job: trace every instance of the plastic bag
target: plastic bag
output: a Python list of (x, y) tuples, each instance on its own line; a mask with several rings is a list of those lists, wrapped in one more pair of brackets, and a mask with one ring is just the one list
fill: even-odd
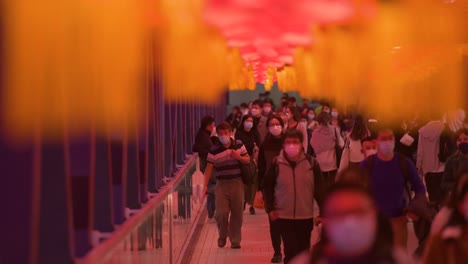
[(261, 193), (260, 191), (256, 193), (255, 196), (254, 202), (253, 206), (258, 209), (263, 209), (264, 207), (264, 203), (262, 191)]

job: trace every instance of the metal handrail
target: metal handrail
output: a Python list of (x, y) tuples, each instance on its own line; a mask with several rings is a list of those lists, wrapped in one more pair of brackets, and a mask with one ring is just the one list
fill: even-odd
[(177, 173), (173, 180), (171, 181), (159, 191), (157, 195), (153, 198), (140, 210), (123, 224), (118, 230), (113, 233), (111, 237), (95, 248), (90, 251), (86, 256), (74, 260), (78, 264), (90, 264), (101, 263), (111, 256), (110, 252), (117, 248), (117, 246), (137, 228), (142, 222), (153, 214), (156, 207), (163, 203), (173, 189), (178, 185), (197, 158), (198, 154), (194, 153)]

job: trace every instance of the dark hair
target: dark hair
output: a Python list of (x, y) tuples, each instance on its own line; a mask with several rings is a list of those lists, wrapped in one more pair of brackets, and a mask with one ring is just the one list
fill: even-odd
[(202, 118), (201, 123), (201, 129), (205, 129), (208, 125), (211, 125), (214, 121), (215, 123), (215, 119), (211, 116), (206, 116)]
[(394, 133), (394, 129), (392, 125), (383, 123), (384, 124), (379, 124), (376, 131), (377, 131), (376, 135), (378, 136), (379, 133), (386, 131), (392, 131), (390, 132)]
[(289, 97), (288, 100), (290, 102), (294, 102), (295, 103), (296, 102), (296, 98), (294, 97)]
[(268, 128), (269, 126), (269, 124), (272, 119), (274, 119), (278, 120), (282, 127), (284, 127), (284, 123), (281, 117), (277, 114), (274, 114), (268, 118), (266, 124)]
[(347, 181), (338, 181), (340, 182), (333, 183), (326, 191), (324, 196), (323, 205), (325, 205), (329, 198), (335, 194), (336, 193), (344, 192), (348, 192), (361, 193), (362, 194), (371, 200), (373, 200), (368, 188), (358, 183), (354, 183)]
[(327, 113), (322, 111), (317, 117), (317, 122), (321, 125), (327, 125), (329, 124), (331, 119), (331, 115)]
[[(273, 113), (267, 120), (266, 125), (268, 129), (269, 125), (269, 124), (272, 119), (276, 119), (280, 123), (281, 127), (284, 127), (284, 123), (280, 115), (276, 113)], [(273, 135), (268, 131), (265, 137), (264, 142), (268, 142)]]
[(292, 130), (287, 130), (283, 138), (283, 143), (288, 138), (295, 138), (299, 139), (300, 142), (303, 142), (304, 137), (301, 131), (300, 131), (296, 129), (290, 129)]
[(365, 138), (361, 140), (361, 144), (365, 142), (372, 141), (374, 141), (376, 138), (372, 136), (367, 136), (369, 137), (365, 137)]
[(235, 106), (234, 108), (233, 106), (233, 110), (238, 110), (236, 111), (240, 112), (240, 107), (239, 106)]
[(285, 107), (285, 108), (289, 109), (291, 113), (294, 120), (298, 122), (299, 120), (300, 122), (300, 113), (297, 107), (291, 106), (293, 107)]
[[(382, 262), (389, 263), (395, 263), (395, 260), (393, 256), (393, 236), (391, 224), (387, 218), (376, 210), (377, 215), (376, 219), (377, 223), (377, 233), (371, 250), (370, 263), (378, 263)], [(333, 195), (343, 192), (350, 192), (360, 194), (373, 201), (371, 194), (367, 188), (359, 184), (347, 182), (337, 182), (330, 186), (325, 195), (323, 203), (325, 205)], [(313, 249), (310, 263), (317, 263), (322, 259), (329, 240), (324, 231), (321, 240)]]
[(248, 104), (246, 103), (241, 103), (240, 106), (242, 108), (248, 108)]
[(272, 105), (274, 105), (272, 100), (270, 99), (265, 99), (263, 102), (263, 104), (268, 103)]
[(252, 103), (252, 105), (258, 105), (261, 109), (263, 106), (263, 105), (262, 101), (257, 99), (258, 100), (254, 100)]
[(359, 115), (355, 118), (355, 122), (352, 129), (350, 134), (350, 138), (354, 140), (361, 140), (369, 136), (370, 134), (370, 132), (367, 127), (364, 118), (360, 115)]
[(337, 179), (337, 182), (342, 183), (347, 183), (358, 184), (366, 188), (368, 188), (368, 176), (366, 172), (362, 168), (354, 166), (349, 166), (349, 167), (340, 172)]
[(460, 136), (460, 135), (464, 134), (468, 136), (468, 129), (464, 128), (461, 129), (456, 132), (455, 131), (454, 140), (457, 141)]
[[(464, 175), (462, 174), (459, 178), (457, 184), (461, 184), (461, 186), (456, 186), (456, 189), (454, 189), (450, 200), (449, 207), (453, 208), (453, 212), (446, 224), (447, 225), (443, 228), (450, 226), (462, 226), (466, 225), (467, 220), (466, 222), (464, 215), (461, 214), (458, 209), (458, 205), (463, 201), (466, 195), (468, 195), (468, 180), (467, 182), (466, 177), (461, 177)], [(465, 179), (461, 180), (459, 179), (461, 178), (465, 178)], [(468, 169), (465, 173), (465, 174), (468, 173)], [(459, 191), (457, 190), (460, 189)]]
[[(248, 118), (252, 118), (253, 120), (253, 116), (250, 114), (245, 115), (243, 116), (239, 125), (239, 129), (242, 130), (243, 128), (244, 123)], [(253, 129), (255, 129), (255, 123), (254, 121), (254, 125)]]
[(216, 132), (219, 133), (220, 130), (230, 130), (228, 131), (232, 132), (232, 129), (231, 125), (227, 122), (223, 122), (219, 124), (216, 128)]

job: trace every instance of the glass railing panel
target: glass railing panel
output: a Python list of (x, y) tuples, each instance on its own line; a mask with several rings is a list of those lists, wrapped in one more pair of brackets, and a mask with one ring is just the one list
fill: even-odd
[[(203, 211), (204, 197), (200, 195), (200, 184), (195, 186), (196, 200), (194, 194), (193, 176), (196, 169), (197, 160), (196, 155), (190, 158), (176, 176), (157, 196), (152, 199), (134, 216), (128, 220), (106, 241), (91, 251), (85, 258), (77, 260), (77, 263), (89, 264), (94, 263), (112, 264), (143, 263), (180, 263), (188, 245), (190, 236), (193, 232), (197, 220)], [(199, 184), (201, 174), (197, 171)]]

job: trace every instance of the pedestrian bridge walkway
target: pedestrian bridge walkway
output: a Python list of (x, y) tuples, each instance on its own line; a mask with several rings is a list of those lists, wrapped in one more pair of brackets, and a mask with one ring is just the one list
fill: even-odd
[[(215, 263), (269, 263), (274, 253), (270, 241), (268, 217), (265, 211), (257, 208), (255, 215), (251, 215), (245, 210), (243, 223), (241, 249), (231, 249), (229, 243), (223, 248), (218, 248), (217, 243), (218, 235), (216, 223), (208, 220), (205, 205), (204, 196), (200, 195), (196, 177), (200, 172), (196, 170), (196, 156), (192, 156), (179, 171), (174, 180), (162, 189), (157, 197), (153, 197), (142, 209), (136, 212), (106, 240), (99, 245), (83, 258), (78, 259), (78, 263), (89, 264), (93, 263), (116, 264), (136, 263), (140, 264), (153, 263), (192, 263), (196, 264)], [(413, 252), (416, 246), (416, 239), (409, 223), (410, 235), (408, 252)], [(318, 240), (318, 230), (314, 229), (312, 236), (312, 244)]]

